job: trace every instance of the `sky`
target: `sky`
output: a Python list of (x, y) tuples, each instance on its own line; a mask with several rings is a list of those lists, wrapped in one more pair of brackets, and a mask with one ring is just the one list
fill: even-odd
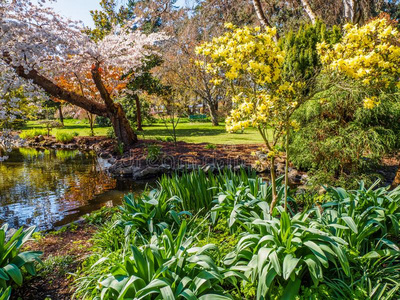
[[(94, 10), (100, 8), (99, 4), (100, 0), (59, 0), (51, 5), (55, 10), (58, 13), (74, 20), (81, 20), (86, 26), (93, 27), (93, 22), (90, 15), (90, 10)], [(177, 5), (181, 6), (185, 6), (185, 0), (178, 0)]]

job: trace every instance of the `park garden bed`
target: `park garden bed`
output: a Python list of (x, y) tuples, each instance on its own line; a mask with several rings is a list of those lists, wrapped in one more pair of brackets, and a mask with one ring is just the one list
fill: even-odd
[(357, 190), (349, 191), (339, 188), (329, 188), (322, 194), (289, 192), (289, 212), (283, 211), (283, 186), (278, 179), (278, 206), (270, 213), (271, 187), (255, 174), (242, 169), (237, 173), (225, 170), (215, 175), (200, 170), (181, 175), (163, 176), (159, 181), (155, 190), (146, 191), (140, 196), (127, 195), (121, 208), (106, 208), (87, 217), (85, 223), (71, 225), (56, 232), (34, 235), (35, 241), (27, 244), (27, 250), (42, 250), (44, 263), (36, 277), (29, 277), (23, 288), (13, 291), (13, 297), (32, 295), (29, 299), (69, 299), (73, 294), (76, 299), (95, 299), (101, 295), (105, 299), (127, 299), (143, 297), (151, 299), (183, 299), (188, 295), (201, 299), (346, 299), (356, 296), (360, 299), (397, 299), (400, 295), (400, 254), (398, 234), (400, 214), (400, 193), (398, 189), (391, 191), (385, 188), (366, 187), (362, 182)]

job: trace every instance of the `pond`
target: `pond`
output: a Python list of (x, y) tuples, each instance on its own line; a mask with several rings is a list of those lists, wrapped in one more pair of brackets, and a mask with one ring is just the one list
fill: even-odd
[(64, 225), (78, 219), (84, 215), (105, 206), (114, 206), (120, 204), (124, 195), (130, 192), (141, 193), (145, 187), (145, 183), (136, 183), (131, 180), (118, 180), (111, 177), (104, 171), (105, 162), (97, 158), (95, 154), (76, 150), (39, 150), (31, 148), (20, 148), (12, 151), (9, 155), (9, 159), (0, 163), (0, 223), (8, 223), (12, 228), (35, 225), (42, 230)]

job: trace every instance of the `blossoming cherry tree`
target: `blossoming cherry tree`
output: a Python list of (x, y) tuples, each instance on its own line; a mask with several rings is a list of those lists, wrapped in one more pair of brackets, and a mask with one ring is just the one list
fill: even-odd
[[(154, 53), (156, 44), (166, 39), (164, 33), (155, 33), (147, 35), (135, 29), (135, 21), (130, 22), (123, 26), (116, 27), (100, 41), (96, 42), (92, 40), (84, 33), (81, 25), (57, 14), (50, 8), (45, 7), (41, 4), (35, 5), (28, 1), (20, 0), (0, 2), (0, 72), (13, 72), (18, 75), (21, 85), (28, 81), (41, 88), (51, 96), (65, 101), (82, 108), (96, 115), (108, 117), (111, 121), (118, 140), (126, 145), (131, 145), (136, 141), (137, 137), (130, 125), (120, 104), (113, 101), (120, 89), (115, 88), (128, 81), (122, 75), (139, 69), (143, 62), (143, 58)], [(69, 73), (84, 77), (89, 71), (101, 102), (93, 100), (57, 84), (55, 78)], [(119, 71), (118, 80), (113, 80), (113, 87), (105, 83), (102, 74), (109, 73)]]

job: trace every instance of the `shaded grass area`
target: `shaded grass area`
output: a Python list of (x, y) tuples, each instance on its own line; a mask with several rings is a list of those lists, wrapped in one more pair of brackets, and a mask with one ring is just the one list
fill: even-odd
[[(236, 134), (227, 133), (223, 124), (219, 126), (214, 126), (210, 123), (191, 122), (179, 123), (176, 131), (178, 140), (193, 143), (231, 144), (252, 144), (263, 143), (262, 139), (256, 129), (252, 128), (247, 129), (242, 133), (234, 133)], [(55, 135), (60, 132), (73, 134), (75, 132), (79, 134), (79, 136), (89, 136), (90, 130), (89, 124), (87, 120), (80, 120), (68, 119), (64, 121), (64, 128), (54, 128), (51, 134)], [(143, 127), (144, 131), (137, 133), (141, 139), (149, 139), (166, 138), (170, 136), (169, 130), (167, 130), (164, 124), (151, 124)], [(111, 127), (101, 127), (95, 126), (95, 136), (106, 136), (110, 128)], [(35, 121), (29, 121), (26, 125), (24, 129), (25, 130), (36, 128), (44, 128), (44, 126)]]

